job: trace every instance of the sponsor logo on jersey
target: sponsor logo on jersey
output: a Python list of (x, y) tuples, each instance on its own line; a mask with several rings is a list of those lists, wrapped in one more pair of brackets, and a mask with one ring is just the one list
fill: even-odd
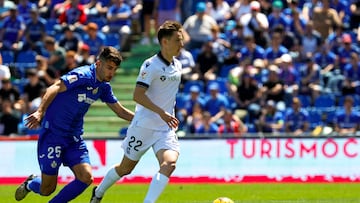
[(67, 75), (67, 80), (68, 80), (70, 84), (78, 80), (78, 77), (75, 75), (69, 75), (68, 77)]
[(86, 94), (78, 94), (78, 102), (84, 102), (90, 104), (90, 105), (95, 102), (95, 100), (88, 97), (87, 96)]
[(142, 73), (141, 71), (141, 78), (144, 79), (145, 79), (147, 74), (144, 70)]
[(96, 88), (92, 91), (92, 94), (97, 94), (98, 92), (98, 87)]
[(165, 81), (166, 79), (166, 75), (165, 77), (164, 75), (160, 77), (161, 82), (162, 81)]
[(93, 87), (87, 87), (87, 90), (93, 90)]

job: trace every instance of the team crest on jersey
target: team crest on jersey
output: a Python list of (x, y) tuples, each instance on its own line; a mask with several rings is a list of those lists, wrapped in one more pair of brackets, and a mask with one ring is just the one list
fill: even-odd
[(146, 69), (150, 64), (150, 62), (148, 60), (145, 64)]
[(96, 88), (92, 91), (92, 94), (97, 94), (98, 92), (98, 87)]
[(160, 77), (161, 82), (162, 81), (165, 81), (166, 79), (166, 75), (165, 77), (164, 75)]
[(70, 84), (78, 80), (78, 77), (75, 75), (69, 75), (68, 77), (67, 75), (67, 80), (68, 80)]
[(51, 164), (52, 169), (53, 168), (56, 168), (57, 166), (56, 160), (55, 162), (54, 160)]
[(144, 79), (145, 79), (147, 74), (144, 70), (141, 74), (141, 78)]

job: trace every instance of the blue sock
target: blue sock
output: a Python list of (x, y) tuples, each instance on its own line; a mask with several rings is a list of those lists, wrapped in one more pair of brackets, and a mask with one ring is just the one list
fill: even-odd
[(49, 203), (61, 203), (68, 202), (72, 200), (82, 193), (88, 186), (87, 184), (77, 179), (75, 179), (64, 187), (54, 198), (49, 201)]
[(40, 194), (40, 192), (41, 178), (39, 177), (34, 178), (32, 181), (31, 180), (27, 186), (27, 190), (28, 189), (34, 192), (35, 193)]

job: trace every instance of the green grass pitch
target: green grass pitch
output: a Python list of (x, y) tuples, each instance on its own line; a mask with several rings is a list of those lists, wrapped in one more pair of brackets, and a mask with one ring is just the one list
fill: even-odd
[[(237, 203), (360, 203), (360, 184), (356, 183), (343, 184), (343, 183), (332, 184), (328, 183), (322, 184), (312, 184), (308, 183), (298, 184), (273, 183), (257, 184), (242, 183), (240, 184), (169, 184), (164, 191), (156, 203), (211, 203), (216, 198), (222, 196), (230, 197)], [(149, 185), (146, 184), (115, 184), (107, 192), (102, 202), (107, 203), (141, 203)], [(15, 202), (13, 195), (17, 186), (0, 185), (0, 202), (5, 203)], [(27, 197), (21, 202), (25, 202), (37, 203), (46, 202), (53, 196), (47, 197), (41, 197), (33, 193), (29, 193)], [(71, 203), (88, 203), (91, 195), (92, 186), (76, 199)], [(59, 186), (56, 192), (58, 192), (62, 186)]]

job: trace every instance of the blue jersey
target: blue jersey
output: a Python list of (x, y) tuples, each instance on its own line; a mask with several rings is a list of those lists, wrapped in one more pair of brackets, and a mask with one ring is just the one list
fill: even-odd
[(48, 130), (57, 135), (66, 136), (80, 136), (83, 132), (83, 127), (84, 117), (90, 106), (93, 103), (100, 98), (102, 102), (111, 103), (116, 103), (117, 99), (113, 94), (110, 83), (106, 82), (99, 82), (96, 78), (96, 71), (95, 64), (90, 65), (77, 68), (62, 76), (61, 78), (68, 90), (58, 94), (49, 106), (45, 114), (43, 124), (43, 128)]

